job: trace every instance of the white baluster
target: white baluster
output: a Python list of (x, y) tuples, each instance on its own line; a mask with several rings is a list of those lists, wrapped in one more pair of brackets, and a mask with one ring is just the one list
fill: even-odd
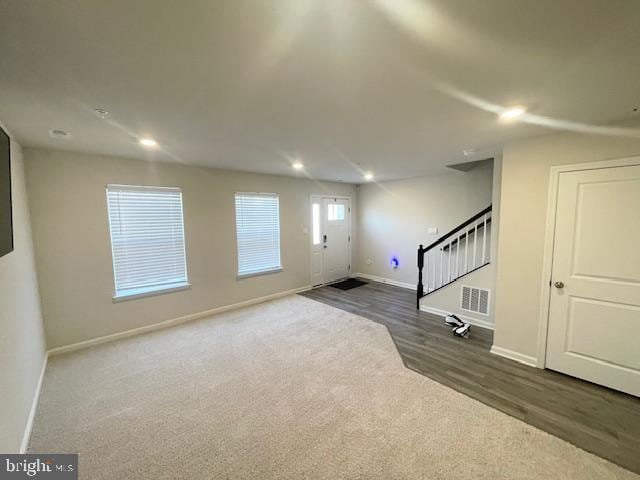
[(485, 214), (484, 217), (483, 239), (482, 256), (482, 265), (486, 264), (485, 263), (486, 255), (487, 225), (487, 214)]
[[(488, 229), (492, 213), (488, 212), (483, 215), (481, 220), (475, 219), (470, 226), (466, 227), (462, 235), (459, 231), (455, 237), (451, 236), (446, 240), (442, 240), (437, 246), (426, 253), (426, 293), (438, 289), (468, 273), (487, 264), (491, 254), (491, 244)], [(472, 253), (473, 261), (471, 266), (469, 260), (469, 233), (473, 233), (473, 248)], [(455, 275), (453, 271), (452, 260), (454, 243), (456, 248), (455, 265)], [(481, 246), (478, 245), (478, 237), (481, 229), (483, 237)], [(463, 236), (465, 242), (463, 254), (461, 254)], [(462, 255), (464, 255), (464, 269), (461, 268)], [(439, 268), (437, 259), (438, 249), (440, 257)], [(447, 254), (446, 266), (444, 259)], [(445, 265), (448, 271), (445, 275)], [(482, 248), (481, 253), (476, 250)]]
[(430, 271), (433, 267), (434, 260), (432, 256), (432, 252), (430, 251), (428, 252), (429, 260), (429, 267), (430, 267), (427, 271), (427, 287), (429, 290), (430, 286), (431, 277), (431, 273)]
[(426, 276), (426, 288), (425, 292), (428, 293), (429, 291), (429, 257), (428, 252), (427, 252), (424, 259), (425, 264)]
[(467, 273), (468, 269), (468, 229), (466, 229), (465, 234), (465, 246), (464, 265), (464, 273)]
[(459, 261), (460, 241), (460, 236), (456, 236), (456, 273), (455, 278), (457, 278), (460, 276), (459, 269)]
[(448, 283), (451, 282), (451, 262), (452, 252), (451, 247), (452, 249), (452, 243), (450, 239), (449, 243), (448, 254), (448, 270), (447, 274), (448, 278)]
[[(491, 259), (491, 250), (492, 246), (491, 243), (492, 235), (491, 237), (491, 232), (488, 232), (489, 238), (488, 236), (487, 249), (487, 257), (489, 262)], [(491, 225), (488, 223), (492, 221), (492, 212), (488, 212), (488, 218), (487, 222), (488, 224), (488, 228), (491, 228)]]
[(440, 266), (440, 286), (444, 285), (443, 284), (443, 260), (444, 252), (443, 247), (440, 247), (440, 261), (441, 259)]
[(475, 220), (474, 232), (474, 236), (473, 257), (473, 269), (475, 269), (476, 265), (477, 244), (478, 224), (477, 220), (476, 222)]
[(435, 290), (436, 278), (436, 258), (435, 256), (436, 250), (432, 250), (432, 255), (433, 273), (433, 287)]

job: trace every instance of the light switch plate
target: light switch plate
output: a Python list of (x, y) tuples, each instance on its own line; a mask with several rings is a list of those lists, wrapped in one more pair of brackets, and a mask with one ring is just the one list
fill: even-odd
[(435, 235), (438, 234), (438, 228), (436, 227), (429, 227), (428, 229), (428, 233), (431, 234)]

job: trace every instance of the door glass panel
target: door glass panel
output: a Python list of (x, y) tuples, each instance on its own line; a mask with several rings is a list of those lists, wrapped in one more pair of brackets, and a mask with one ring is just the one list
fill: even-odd
[(320, 203), (313, 203), (312, 208), (312, 237), (313, 245), (320, 245)]
[(344, 220), (345, 216), (345, 209), (344, 205), (340, 204), (328, 204), (328, 220), (333, 221)]

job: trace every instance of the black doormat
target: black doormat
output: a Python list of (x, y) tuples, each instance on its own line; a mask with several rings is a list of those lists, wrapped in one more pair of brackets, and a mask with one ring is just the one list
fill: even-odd
[(354, 278), (351, 278), (346, 280), (336, 283), (329, 285), (332, 287), (342, 290), (348, 290), (365, 285), (368, 283)]

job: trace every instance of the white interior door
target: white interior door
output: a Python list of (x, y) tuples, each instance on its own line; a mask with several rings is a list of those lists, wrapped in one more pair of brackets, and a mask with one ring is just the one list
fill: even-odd
[(626, 166), (560, 173), (556, 218), (546, 364), (549, 368), (635, 395), (640, 395), (640, 166)]
[(336, 198), (313, 196), (311, 200), (311, 234), (312, 238), (311, 255), (311, 282), (314, 286), (332, 282), (348, 277), (350, 268), (350, 209), (349, 198)]

